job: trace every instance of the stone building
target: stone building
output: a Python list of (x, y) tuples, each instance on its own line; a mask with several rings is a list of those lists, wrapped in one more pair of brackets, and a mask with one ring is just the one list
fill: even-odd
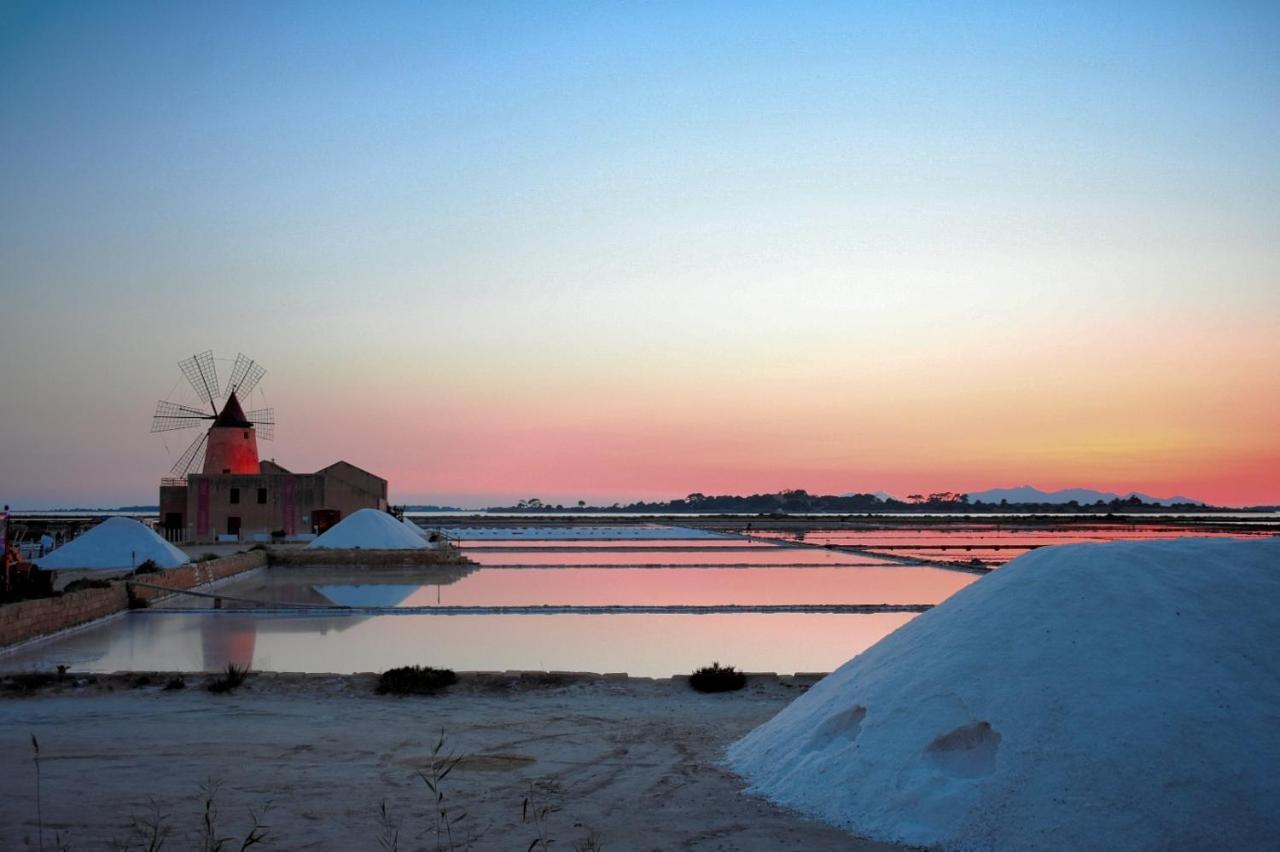
[(225, 540), (264, 540), (322, 532), (342, 518), (361, 508), (387, 509), (387, 481), (342, 460), (313, 473), (295, 474), (272, 461), (259, 461), (254, 424), (246, 418), (235, 394), (231, 393), (210, 428), (202, 472), (188, 474), (185, 479), (162, 481), (160, 488), (160, 527), (168, 540), (204, 543)]

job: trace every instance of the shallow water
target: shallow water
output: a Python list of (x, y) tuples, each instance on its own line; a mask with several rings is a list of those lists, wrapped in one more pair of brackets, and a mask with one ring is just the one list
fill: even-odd
[(765, 541), (735, 537), (691, 539), (559, 539), (537, 540), (525, 538), (517, 540), (461, 539), (456, 541), (457, 546), (468, 553), (489, 551), (498, 552), (510, 550), (552, 550), (565, 552), (610, 550), (615, 551), (626, 551), (634, 549), (653, 550), (662, 550), (674, 548), (684, 550), (753, 550), (775, 548), (779, 542)]
[(723, 534), (706, 530), (657, 524), (638, 524), (614, 526), (585, 525), (575, 526), (560, 526), (551, 524), (533, 526), (488, 526), (442, 527), (441, 531), (451, 539), (467, 541), (518, 541), (522, 540), (573, 541), (668, 539), (699, 540), (726, 538)]
[(746, 613), (697, 615), (639, 614), (578, 615), (386, 615), (372, 616), (252, 615), (229, 611), (177, 613), (139, 611), (0, 659), (4, 670), (51, 669), (60, 663), (78, 671), (216, 671), (230, 662), (260, 670), (348, 673), (381, 670), (398, 665), (421, 664), (464, 670), (567, 670), (627, 673), (638, 676), (671, 676), (717, 661), (753, 671), (830, 671), (911, 619), (912, 614), (768, 614)]
[(1085, 525), (1069, 528), (1028, 529), (1023, 527), (1003, 528), (991, 526), (968, 526), (951, 529), (818, 530), (802, 534), (774, 531), (755, 533), (754, 538), (823, 546), (859, 547), (894, 546), (917, 547), (1012, 546), (1037, 546), (1106, 541), (1121, 541), (1162, 540), (1188, 536), (1203, 537), (1237, 537), (1268, 534), (1239, 530), (1230, 532), (1169, 527), (1147, 527), (1131, 524)]
[[(218, 586), (228, 608), (250, 607), (254, 602), (295, 606), (406, 607), (461, 606), (472, 607), (587, 606), (591, 607), (664, 606), (776, 606), (836, 604), (936, 604), (977, 578), (972, 574), (929, 568), (903, 567), (821, 568), (496, 568), (479, 568), (459, 577), (447, 577), (435, 584), (413, 583), (394, 576), (371, 583), (293, 568), (268, 569)], [(212, 602), (206, 598), (179, 598), (176, 605), (208, 609)]]
[[(915, 616), (909, 612), (852, 613), (848, 608), (863, 605), (932, 605), (979, 578), (944, 566), (974, 560), (996, 566), (1034, 546), (1082, 541), (1203, 535), (1199, 530), (1149, 529), (1133, 524), (1005, 531), (986, 523), (952, 529), (822, 530), (805, 534), (802, 544), (730, 536), (713, 537), (695, 530), (646, 524), (620, 539), (616, 528), (556, 527), (539, 540), (533, 528), (458, 529), (466, 555), (480, 566), (441, 566), (402, 572), (368, 569), (272, 569), (237, 578), (218, 588), (227, 608), (213, 613), (209, 599), (172, 598), (153, 610), (134, 612), (68, 635), (0, 655), (0, 670), (49, 668), (60, 663), (86, 671), (219, 669), (230, 661), (260, 669), (320, 672), (377, 670), (412, 663), (481, 670), (524, 669), (581, 670), (667, 677), (716, 660), (752, 671), (829, 671)], [(867, 553), (845, 553), (824, 549), (824, 545), (864, 547)], [(429, 611), (440, 606), (469, 608), (465, 614)], [(941, 567), (901, 564), (904, 559), (924, 559)]]
[(767, 546), (756, 551), (699, 549), (687, 551), (666, 550), (662, 551), (633, 550), (629, 552), (589, 551), (561, 552), (546, 552), (539, 550), (495, 552), (466, 551), (467, 557), (483, 566), (600, 566), (604, 565), (666, 567), (703, 565), (744, 566), (848, 565), (853, 566), (888, 565), (887, 559), (807, 547)]

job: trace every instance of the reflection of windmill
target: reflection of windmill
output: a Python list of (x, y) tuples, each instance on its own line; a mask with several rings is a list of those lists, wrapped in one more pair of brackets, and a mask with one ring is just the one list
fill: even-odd
[(211, 421), (206, 431), (196, 436), (171, 469), (173, 476), (181, 478), (194, 471), (212, 473), (256, 474), (260, 472), (256, 438), (273, 439), (274, 409), (267, 408), (244, 412), (239, 399), (252, 392), (265, 372), (263, 366), (239, 353), (225, 387), (220, 387), (212, 351), (206, 351), (179, 362), (181, 371), (200, 399), (211, 407), (208, 411), (189, 405), (164, 400), (158, 401), (151, 428), (151, 432), (163, 432), (200, 427)]

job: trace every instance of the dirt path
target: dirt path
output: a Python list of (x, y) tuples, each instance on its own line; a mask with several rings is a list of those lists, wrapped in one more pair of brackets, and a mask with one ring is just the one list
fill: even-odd
[[(739, 781), (718, 766), (723, 747), (785, 706), (799, 688), (774, 681), (754, 683), (741, 693), (711, 696), (695, 694), (682, 682), (630, 680), (547, 686), (514, 683), (461, 684), (445, 697), (399, 699), (372, 695), (370, 678), (260, 676), (231, 696), (211, 696), (193, 679), (189, 689), (164, 693), (156, 684), (134, 689), (111, 679), (0, 702), (0, 847), (17, 850), (37, 842), (30, 734), (39, 738), (46, 848), (58, 831), (73, 849), (114, 848), (110, 841), (134, 838), (130, 819), (149, 817), (153, 798), (172, 833), (165, 849), (188, 849), (201, 821), (200, 785), (211, 777), (222, 783), (216, 799), (221, 829), (240, 838), (251, 825), (247, 809), (273, 803), (263, 820), (270, 829), (266, 849), (378, 849), (383, 800), (399, 828), (400, 850), (436, 848), (429, 793), (417, 772), (428, 769), (442, 728), (446, 733), (445, 751), (465, 757), (442, 785), (451, 814), (467, 812), (453, 831), (457, 848), (527, 850), (540, 833), (558, 849), (590, 848), (592, 838), (605, 850), (761, 850), (884, 849), (741, 794)], [(541, 825), (521, 818), (528, 798), (528, 817), (547, 812)]]

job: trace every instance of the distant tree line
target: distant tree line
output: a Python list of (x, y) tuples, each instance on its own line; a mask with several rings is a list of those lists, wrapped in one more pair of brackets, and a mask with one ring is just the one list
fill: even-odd
[(641, 501), (603, 506), (589, 506), (580, 499), (576, 505), (551, 504), (535, 497), (522, 500), (512, 506), (487, 507), (487, 512), (570, 512), (703, 513), (739, 513), (770, 514), (909, 512), (1078, 512), (1121, 511), (1204, 511), (1214, 508), (1195, 504), (1164, 505), (1144, 502), (1136, 496), (1084, 504), (1074, 501), (1063, 503), (1012, 503), (1002, 500), (997, 503), (970, 501), (969, 494), (949, 491), (908, 495), (906, 499), (883, 498), (874, 494), (816, 495), (801, 489), (788, 489), (774, 493), (747, 495), (711, 495), (695, 492), (682, 499), (650, 502)]

